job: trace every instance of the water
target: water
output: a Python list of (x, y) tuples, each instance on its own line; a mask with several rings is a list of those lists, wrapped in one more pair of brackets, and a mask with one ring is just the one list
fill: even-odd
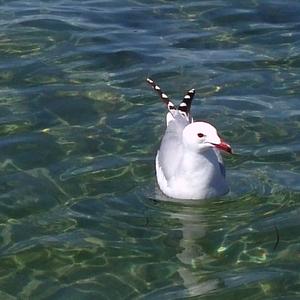
[[(300, 208), (299, 204), (300, 180), (300, 144), (299, 139), (300, 117), (300, 3), (296, 1), (224, 1), (110, 0), (2, 1), (0, 5), (0, 149), (1, 194), (0, 209), (0, 299), (281, 299), (296, 299), (300, 298), (299, 252)], [(160, 201), (155, 191), (154, 156), (164, 129), (164, 107), (145, 81), (146, 76), (152, 76), (174, 100), (180, 100), (187, 89), (195, 87), (194, 118), (212, 121), (237, 154), (225, 157), (231, 192), (225, 197), (195, 204)]]

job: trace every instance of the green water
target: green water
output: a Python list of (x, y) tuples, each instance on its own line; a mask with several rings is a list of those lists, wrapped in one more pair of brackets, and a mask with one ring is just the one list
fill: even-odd
[[(300, 204), (300, 133), (300, 3), (296, 1), (233, 1), (104, 0), (2, 1), (0, 5), (0, 230), (0, 299), (248, 299), (300, 299)], [(165, 111), (161, 102), (145, 82), (147, 76), (154, 78), (175, 102), (181, 99), (187, 89), (195, 88), (194, 119), (212, 122), (236, 153), (224, 158), (231, 191), (226, 197), (198, 203), (161, 201), (155, 182), (154, 159), (165, 125)]]

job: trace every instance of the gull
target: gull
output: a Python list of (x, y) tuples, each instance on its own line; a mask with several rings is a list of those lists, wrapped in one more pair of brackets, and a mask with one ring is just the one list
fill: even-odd
[(158, 151), (157, 152), (155, 163), (156, 167), (156, 176), (159, 187), (164, 194), (169, 197), (179, 199), (204, 199), (221, 196), (227, 193), (229, 189), (225, 176), (225, 170), (220, 150), (232, 154), (231, 146), (219, 137), (218, 133), (215, 127), (207, 122), (200, 121), (194, 122), (190, 111), (193, 98), (196, 90), (192, 89), (187, 92), (177, 108), (166, 94), (161, 89), (151, 78), (147, 78), (147, 81), (158, 94), (168, 110), (166, 117), (166, 122), (167, 126)]

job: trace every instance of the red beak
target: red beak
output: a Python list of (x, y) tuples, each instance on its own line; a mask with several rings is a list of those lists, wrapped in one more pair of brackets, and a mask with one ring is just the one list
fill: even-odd
[(219, 144), (215, 144), (215, 146), (219, 149), (231, 154), (232, 154), (232, 151), (231, 146), (222, 140), (221, 139), (221, 143)]

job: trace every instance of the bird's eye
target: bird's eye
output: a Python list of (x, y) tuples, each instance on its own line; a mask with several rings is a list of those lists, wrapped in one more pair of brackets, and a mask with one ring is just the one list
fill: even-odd
[(204, 137), (204, 134), (200, 133), (198, 133), (198, 137), (200, 138)]

